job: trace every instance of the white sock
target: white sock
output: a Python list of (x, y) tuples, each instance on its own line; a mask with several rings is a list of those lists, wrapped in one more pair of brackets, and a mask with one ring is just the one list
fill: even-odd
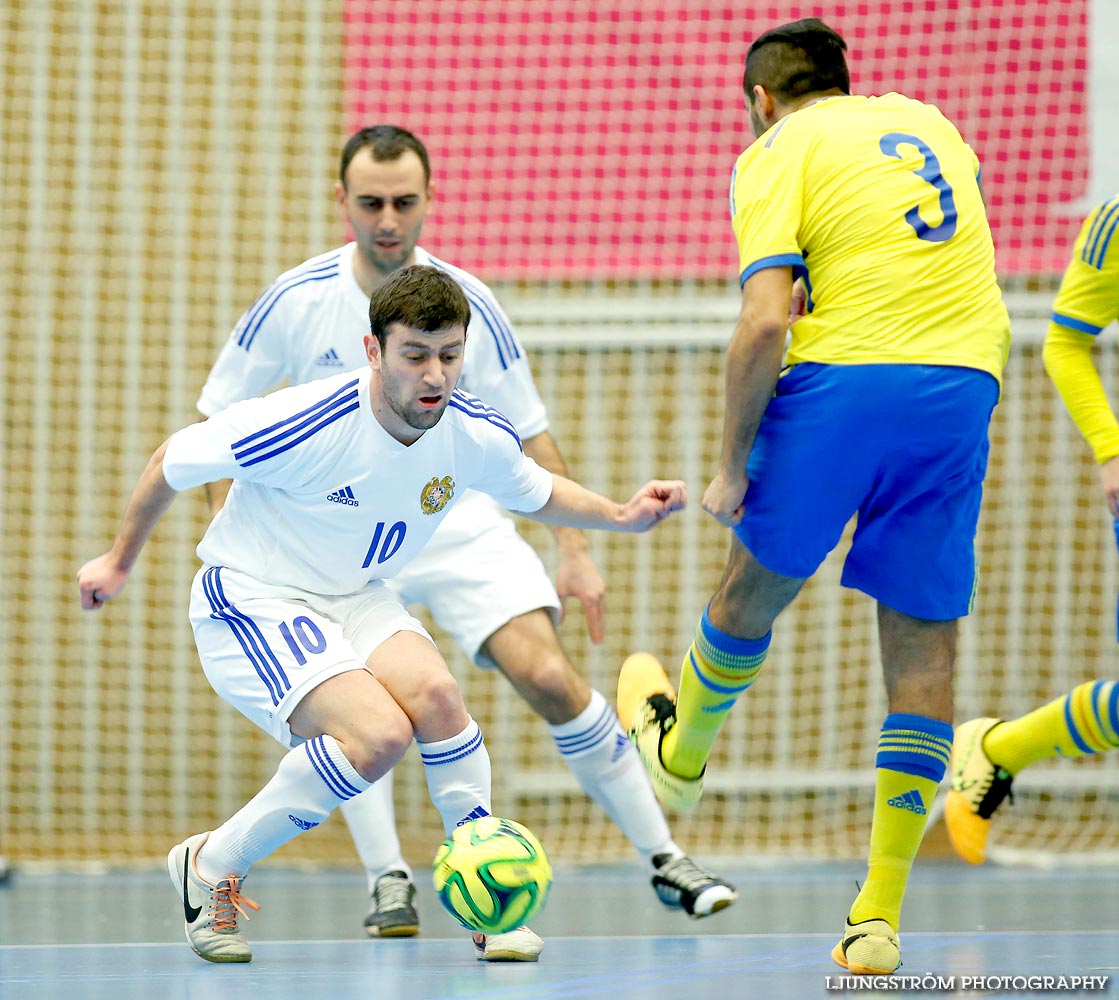
[(370, 894), (374, 890), (377, 879), (389, 871), (403, 871), (413, 882), (413, 874), (409, 865), (404, 861), (395, 825), (392, 772), (391, 770), (360, 794), (342, 803), (340, 807), (367, 875)]
[(232, 874), (243, 878), (251, 865), (306, 830), (318, 825), (341, 803), (367, 789), (371, 784), (358, 774), (333, 736), (322, 735), (288, 752), (282, 759), (274, 776), (254, 798), (211, 834), (195, 858), (199, 875), (213, 885)]
[(614, 711), (600, 692), (593, 689), (588, 707), (572, 720), (549, 728), (563, 759), (588, 795), (603, 807), (645, 861), (651, 863), (653, 856), (666, 853), (677, 856), (683, 853), (672, 839), (666, 820), (635, 748), (622, 729)]
[(430, 798), (442, 817), (445, 831), (449, 836), (456, 827), (467, 820), (491, 814), (491, 771), (490, 760), (478, 724), (470, 717), (467, 727), (459, 734), (447, 740), (425, 743), (417, 741), (426, 775)]

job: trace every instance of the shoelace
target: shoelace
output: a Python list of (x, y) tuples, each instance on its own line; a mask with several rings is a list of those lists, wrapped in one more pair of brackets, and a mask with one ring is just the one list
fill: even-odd
[(247, 922), (250, 918), (242, 904), (255, 912), (261, 909), (260, 905), (240, 892), (241, 880), (238, 876), (231, 876), (221, 881), (215, 889), (212, 910), (213, 915), (212, 926), (215, 931), (237, 931), (237, 914), (244, 916)]
[(659, 869), (660, 876), (670, 879), (685, 891), (696, 891), (704, 888), (717, 880), (711, 873), (703, 869), (685, 855), (669, 861)]
[(378, 879), (374, 891), (374, 901), (378, 911), (390, 911), (404, 908), (410, 905), (411, 886), (409, 880), (405, 877), (387, 875)]

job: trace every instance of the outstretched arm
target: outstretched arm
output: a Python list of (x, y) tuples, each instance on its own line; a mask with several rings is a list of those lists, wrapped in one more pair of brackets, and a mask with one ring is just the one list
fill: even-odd
[[(601, 643), (605, 636), (605, 618), (604, 609), (606, 584), (592, 557), (586, 537), (579, 529), (552, 525), (552, 530), (559, 553), (555, 585), (561, 604), (569, 598), (576, 598), (582, 605), (586, 616), (590, 637), (594, 643)], [(546, 430), (523, 441), (524, 453), (554, 475), (567, 477), (566, 465), (554, 440)]]
[(86, 563), (77, 573), (82, 609), (97, 610), (121, 592), (148, 537), (177, 494), (167, 483), (163, 473), (163, 458), (168, 444), (165, 440), (150, 459), (128, 502), (122, 522), (112, 546), (108, 552)]
[(553, 475), (553, 488), (548, 500), (540, 509), (522, 516), (553, 525), (624, 532), (645, 532), (671, 514), (686, 507), (686, 485), (680, 481), (650, 481), (627, 502), (621, 505), (598, 494), (565, 477)]

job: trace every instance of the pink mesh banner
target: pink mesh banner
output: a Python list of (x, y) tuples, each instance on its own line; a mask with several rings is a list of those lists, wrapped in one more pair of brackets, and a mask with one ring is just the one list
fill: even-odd
[(737, 258), (727, 216), (727, 188), (733, 160), (751, 139), (740, 86), (744, 56), (751, 38), (777, 23), (814, 13), (825, 18), (847, 38), (855, 93), (898, 91), (938, 104), (980, 154), (1002, 273), (1011, 275), (1061, 272), (1076, 226), (1072, 204), (1087, 186), (1087, 0), (884, 0), (813, 7), (795, 3), (603, 0), (346, 0), (347, 121), (354, 127), (386, 120), (412, 129), (431, 150), (439, 203), (425, 230), (424, 245), (490, 279), (733, 278)]

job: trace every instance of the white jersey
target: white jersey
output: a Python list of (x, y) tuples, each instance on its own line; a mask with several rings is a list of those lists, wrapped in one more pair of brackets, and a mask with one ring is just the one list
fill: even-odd
[(269, 584), (295, 586), (314, 593), (338, 595), (356, 592), (371, 580), (389, 578), (421, 550), (463, 491), (471, 487), (485, 491), (506, 508), (527, 513), (540, 509), (551, 495), (552, 476), (523, 454), (517, 434), (509, 421), (473, 396), (456, 388), (440, 421), (408, 447), (395, 440), (377, 421), (370, 402), (370, 371), (367, 366), (235, 404), (206, 421), (185, 427), (170, 438), (162, 467), (168, 484), (177, 491), (227, 477), (235, 480), (226, 503), (211, 524), (196, 551), (205, 564), (228, 567)]
[[(239, 320), (210, 372), (197, 403), (198, 411), (208, 417), (238, 401), (265, 393), (283, 381), (298, 384), (367, 364), (362, 340), (369, 331), (368, 298), (357, 283), (352, 265), (356, 246), (353, 242), (308, 260), (277, 278)], [(547, 415), (524, 352), (492, 291), (472, 274), (438, 259), (417, 246), (415, 263), (433, 266), (450, 274), (463, 288), (472, 310), (459, 387), (497, 409), (511, 421), (523, 440), (547, 430)], [(475, 494), (458, 504), (439, 534), (443, 541), (469, 539), (475, 518), (498, 510), (486, 497)]]

